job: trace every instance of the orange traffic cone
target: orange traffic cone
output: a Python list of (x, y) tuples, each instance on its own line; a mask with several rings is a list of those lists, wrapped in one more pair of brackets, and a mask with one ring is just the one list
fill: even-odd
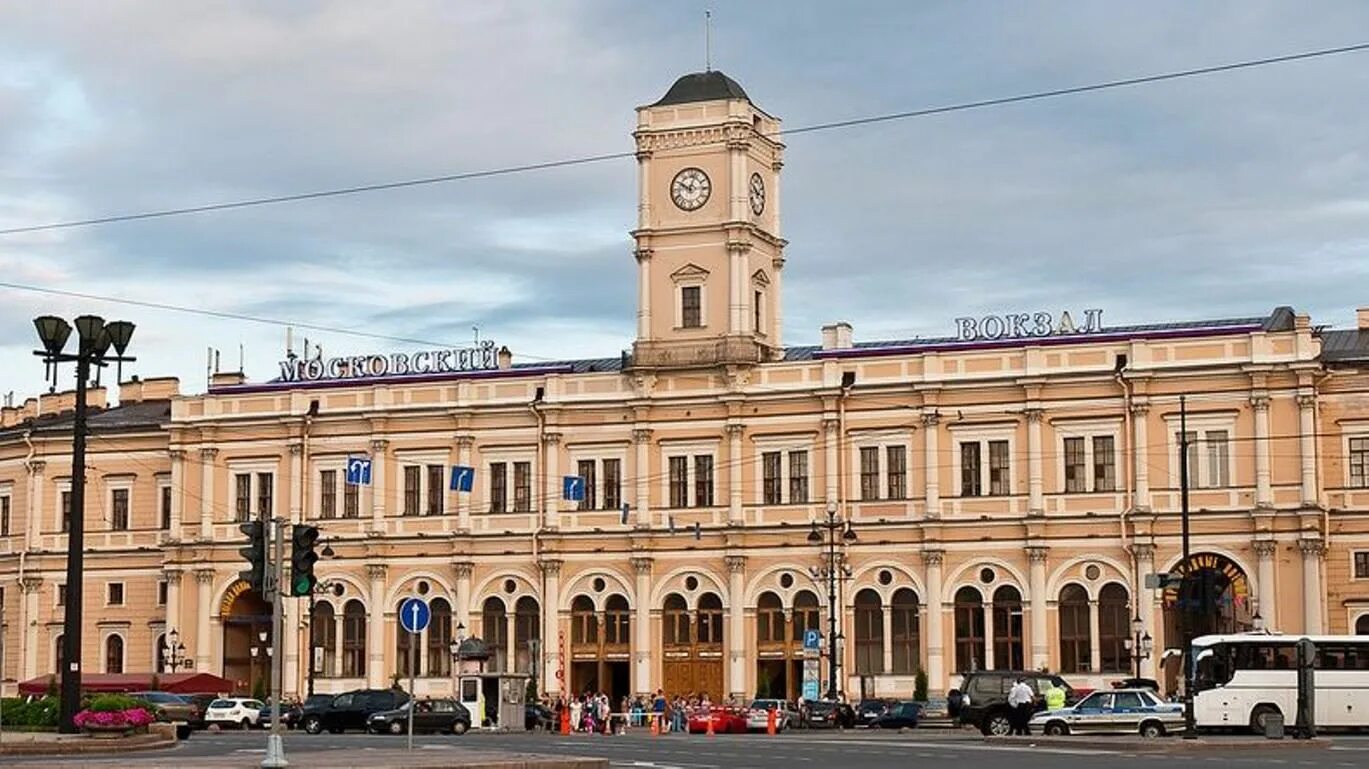
[(660, 735), (660, 724), (656, 714), (652, 713), (650, 716), (650, 721), (651, 733), (653, 737)]
[(706, 733), (709, 736), (715, 736), (713, 712), (709, 711), (706, 715), (707, 720)]

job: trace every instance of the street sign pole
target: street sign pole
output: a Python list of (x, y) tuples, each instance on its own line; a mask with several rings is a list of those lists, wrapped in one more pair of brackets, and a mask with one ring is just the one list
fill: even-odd
[(407, 749), (411, 751), (413, 747), (413, 737), (414, 721), (417, 713), (416, 688), (415, 679), (418, 662), (418, 648), (420, 635), (427, 627), (431, 618), (430, 609), (423, 599), (416, 597), (409, 597), (400, 605), (399, 622), (401, 631), (409, 633), (411, 637), (408, 715), (407, 722)]
[(271, 666), (272, 714), (270, 734), (266, 754), (260, 766), (264, 769), (280, 769), (289, 766), (284, 753), (280, 714), (282, 655), (283, 616), (282, 593), (286, 584), (284, 580), (284, 544), (285, 528), (283, 519), (274, 519), (267, 522), (272, 538), (269, 548), (268, 585), (272, 598), (272, 639)]
[[(413, 745), (414, 722), (417, 711), (415, 684), (415, 674), (418, 663), (418, 657), (419, 633), (411, 632), (409, 691), (410, 698), (409, 705), (409, 713), (407, 721), (407, 750), (412, 751)], [(413, 611), (418, 612), (416, 604)]]

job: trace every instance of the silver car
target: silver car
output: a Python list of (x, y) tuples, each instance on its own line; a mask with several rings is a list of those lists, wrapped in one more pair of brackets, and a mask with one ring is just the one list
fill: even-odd
[(1169, 732), (1182, 730), (1184, 722), (1183, 704), (1161, 701), (1150, 689), (1128, 688), (1092, 693), (1071, 707), (1038, 713), (1030, 721), (1033, 731), (1040, 730), (1047, 735), (1114, 732), (1136, 733), (1146, 737), (1159, 737)]
[(783, 731), (797, 722), (798, 714), (794, 706), (786, 700), (778, 699), (755, 699), (749, 705), (747, 712), (747, 725), (748, 731), (766, 731), (768, 727), (769, 710), (776, 710), (776, 732)]

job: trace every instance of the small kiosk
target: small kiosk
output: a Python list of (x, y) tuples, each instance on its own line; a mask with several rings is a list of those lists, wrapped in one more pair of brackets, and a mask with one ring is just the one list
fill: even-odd
[(456, 697), (472, 715), (473, 727), (501, 731), (522, 731), (525, 727), (525, 694), (530, 676), (524, 673), (486, 672), (483, 667), (493, 655), (487, 643), (478, 637), (471, 637), (453, 643), (456, 666)]

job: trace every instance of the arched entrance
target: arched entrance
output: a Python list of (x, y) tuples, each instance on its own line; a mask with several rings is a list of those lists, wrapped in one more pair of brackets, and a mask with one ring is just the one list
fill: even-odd
[(255, 696), (269, 691), (270, 658), (267, 653), (271, 646), (271, 607), (258, 592), (250, 588), (246, 582), (237, 581), (228, 588), (220, 605), (223, 658), (222, 676), (233, 682), (236, 693)]
[(757, 601), (757, 625), (756, 697), (796, 700), (802, 694), (803, 662), (803, 638), (808, 629), (820, 629), (818, 597), (810, 591), (801, 589), (793, 598), (792, 611), (786, 612), (779, 596), (773, 592), (763, 592)]
[(1165, 589), (1163, 599), (1166, 646), (1180, 649), (1182, 643), (1179, 627), (1180, 612), (1184, 614), (1190, 638), (1212, 634), (1231, 634), (1253, 630), (1251, 595), (1248, 577), (1238, 564), (1223, 555), (1212, 553), (1197, 553), (1174, 567), (1170, 572), (1182, 576), (1182, 583)]
[(596, 611), (592, 599), (584, 595), (577, 596), (572, 602), (571, 665), (571, 693), (606, 692), (615, 704), (630, 693), (630, 670), (631, 616), (628, 603), (624, 595), (614, 594), (605, 599), (603, 614)]
[(673, 593), (667, 596), (663, 604), (663, 681), (666, 692), (671, 695), (708, 694), (712, 702), (723, 702), (723, 609), (720, 597), (709, 591), (699, 596), (696, 610), (691, 613), (683, 596)]

